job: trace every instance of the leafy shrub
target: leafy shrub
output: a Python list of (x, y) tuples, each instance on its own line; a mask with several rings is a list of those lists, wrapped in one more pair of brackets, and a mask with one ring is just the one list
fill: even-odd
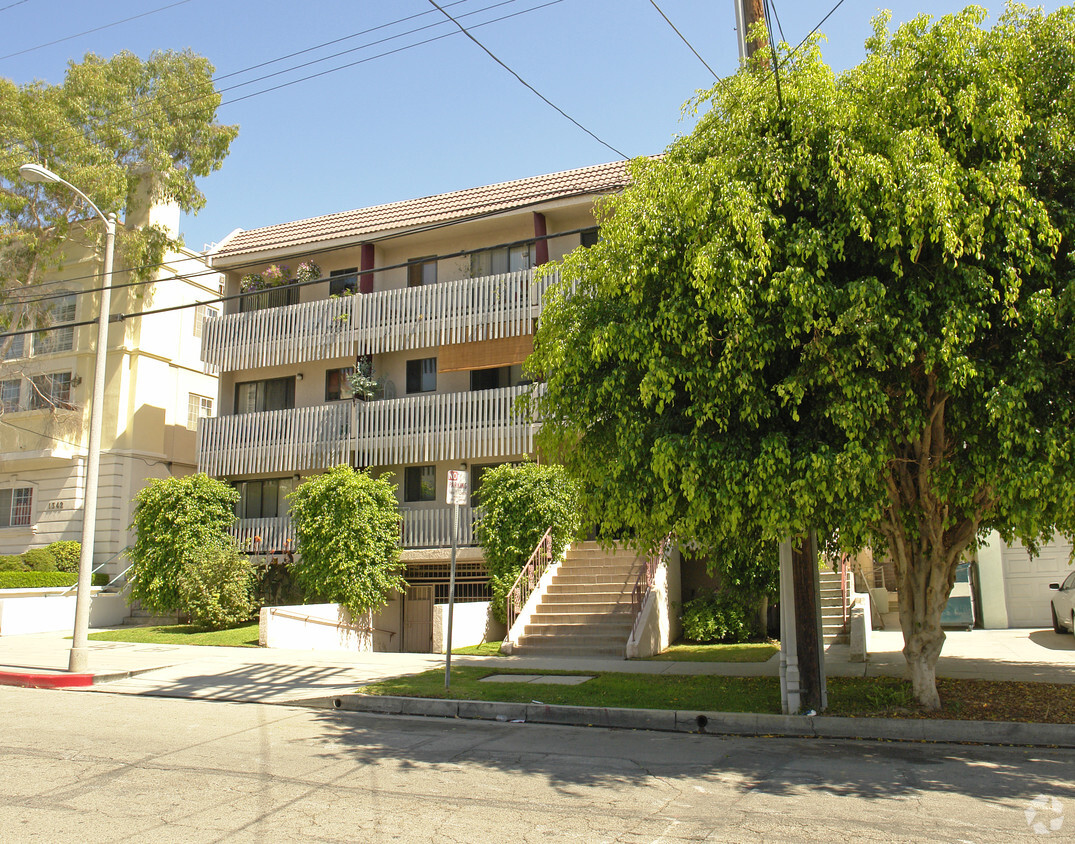
[(192, 623), (212, 629), (231, 627), (249, 619), (256, 609), (253, 593), (255, 583), (254, 566), (249, 557), (241, 552), (233, 545), (210, 546), (194, 560), (187, 563), (180, 571), (177, 583), (181, 609), (189, 616)]
[(399, 545), (399, 515), (394, 486), (385, 477), (374, 479), (367, 473), (342, 465), (303, 483), (289, 497), (299, 556), (293, 569), (297, 583), (306, 597), (342, 604), (355, 619), (387, 603), (392, 593), (405, 588)]
[(199, 473), (187, 476), (153, 480), (136, 495), (132, 527), (138, 536), (129, 554), (133, 564), (132, 574), (133, 584), (129, 600), (138, 601), (148, 612), (164, 614), (180, 611), (183, 605), (179, 590), (180, 575), (186, 567), (199, 562), (208, 549), (225, 547), (232, 542), (226, 531), (235, 520), (234, 509), (239, 493), (226, 483)]
[(296, 575), (288, 565), (277, 558), (273, 558), (266, 564), (257, 566), (255, 573), (256, 582), (255, 591), (258, 606), (281, 606), (303, 603), (303, 594), (296, 581)]
[(58, 541), (52, 543), (45, 548), (54, 556), (57, 570), (63, 572), (73, 572), (77, 573), (80, 560), (81, 546), (79, 541)]
[(52, 553), (46, 548), (37, 548), (28, 550), (21, 555), (24, 567), (27, 571), (46, 572), (53, 572), (57, 571), (57, 567), (56, 560)]
[(26, 570), (20, 555), (0, 555), (0, 572), (21, 572)]
[[(60, 587), (74, 586), (77, 581), (77, 574), (65, 572), (53, 572), (0, 570), (0, 589)], [(102, 586), (106, 584), (108, 579), (106, 575), (99, 573), (94, 575), (92, 581), (93, 585)]]
[(729, 591), (718, 591), (708, 590), (682, 605), (682, 625), (684, 638), (699, 642), (741, 643), (749, 640), (753, 632), (753, 609), (741, 596)]
[(527, 463), (515, 466), (506, 464), (487, 471), (483, 477), (479, 493), (482, 515), (475, 527), (476, 537), (482, 548), (490, 578), (493, 614), (499, 621), (505, 621), (505, 600), (508, 592), (546, 530), (552, 526), (553, 557), (558, 559), (579, 530), (578, 489), (561, 465)]

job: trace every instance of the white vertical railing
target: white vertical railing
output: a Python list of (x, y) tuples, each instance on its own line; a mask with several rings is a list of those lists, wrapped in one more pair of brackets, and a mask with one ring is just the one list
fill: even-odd
[(491, 390), (426, 395), (357, 404), (354, 443), (360, 465), (380, 466), (523, 454), (533, 451), (533, 439), (537, 426), (515, 408), (517, 398), (536, 389), (535, 384)]
[(529, 270), (417, 287), (381, 291), (217, 317), (204, 323), (201, 359), (223, 371), (230, 371), (352, 356), (424, 348), (531, 334), (546, 291), (559, 276), (535, 277), (535, 271)]
[(242, 550), (261, 554), (277, 553), (289, 550), (294, 551), (295, 547), (291, 518), (285, 515), (277, 517), (246, 519), (239, 519), (233, 525), (230, 531)]
[[(438, 548), (449, 547), (451, 540), (451, 507), (421, 508), (403, 505), (400, 509), (402, 520), (402, 532), (401, 543), (404, 548)], [(459, 534), (457, 540), (459, 546), (469, 546), (474, 544), (473, 524), (476, 512), (475, 508), (467, 506), (460, 506)]]
[(227, 476), (271, 472), (288, 473), (305, 470), (325, 469), (348, 462), (352, 410), (350, 402), (326, 405), (199, 419), (198, 438), (198, 469), (212, 476)]

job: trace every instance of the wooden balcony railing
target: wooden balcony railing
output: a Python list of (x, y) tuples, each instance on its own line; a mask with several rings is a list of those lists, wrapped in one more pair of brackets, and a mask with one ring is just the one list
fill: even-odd
[(424, 348), (531, 334), (545, 292), (556, 276), (535, 279), (533, 270), (439, 283), (427, 286), (380, 291), (243, 313), (225, 315), (206, 322), (203, 332), (202, 359), (223, 371), (299, 363), (309, 361)]
[(352, 460), (352, 451), (359, 466), (390, 466), (447, 460), (503, 457), (533, 452), (536, 425), (515, 410), (515, 401), (522, 395), (539, 388), (536, 384), (492, 390), (420, 395), (381, 401), (351, 402), (201, 419), (198, 432), (198, 468), (213, 477), (266, 473), (290, 473), (330, 468)]

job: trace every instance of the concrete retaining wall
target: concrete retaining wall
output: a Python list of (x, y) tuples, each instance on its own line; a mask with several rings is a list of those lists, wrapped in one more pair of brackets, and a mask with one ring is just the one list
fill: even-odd
[(259, 644), (264, 647), (276, 648), (363, 652), (400, 652), (402, 631), (402, 602), (397, 599), (356, 625), (351, 623), (350, 615), (338, 603), (261, 608), (259, 619)]
[(681, 555), (679, 549), (673, 549), (667, 561), (659, 566), (655, 574), (653, 586), (647, 596), (634, 632), (627, 644), (626, 652), (627, 658), (645, 658), (661, 652), (679, 637), (681, 630), (681, 622), (678, 609), (681, 597), (680, 582)]
[[(503, 638), (505, 633), (505, 626), (493, 618), (490, 610), (491, 602), (466, 602), (454, 604), (453, 616), (452, 645), (453, 649), (481, 644), (487, 641), (497, 641)], [(433, 653), (445, 653), (447, 649), (448, 604), (438, 604), (433, 606)]]
[[(0, 590), (0, 635), (10, 635), (73, 630), (75, 613), (76, 597), (74, 593), (63, 594), (70, 591), (71, 587)], [(91, 594), (89, 627), (108, 627), (120, 625), (129, 612), (124, 595), (117, 593), (102, 593), (95, 589)]]

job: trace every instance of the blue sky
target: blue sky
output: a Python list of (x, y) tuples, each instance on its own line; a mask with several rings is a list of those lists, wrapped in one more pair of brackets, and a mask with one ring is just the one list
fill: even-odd
[[(61, 83), (67, 63), (91, 51), (108, 57), (125, 48), (145, 58), (153, 49), (192, 49), (212, 60), (221, 87), (251, 83), (223, 93), (220, 121), (241, 125), (223, 169), (201, 182), (208, 207), (182, 223), (187, 245), (198, 250), (239, 227), (243, 229), (615, 160), (618, 156), (552, 110), (461, 34), (425, 0), (297, 3), (271, 0), (0, 0), (0, 74), (20, 84), (38, 80)], [(629, 156), (656, 153), (694, 124), (682, 116), (682, 106), (696, 90), (713, 85), (713, 78), (647, 0), (551, 0), (488, 0), (438, 1), (470, 27), (477, 38), (536, 89), (604, 141)], [(733, 0), (656, 0), (665, 13), (718, 75), (732, 74), (738, 65)], [(893, 2), (886, 4), (846, 0), (822, 27), (825, 58), (837, 71), (858, 63), (877, 8), (890, 8), (897, 23), (924, 11), (938, 16), (964, 7), (960, 2)], [(830, 11), (837, 0), (775, 0), (786, 40), (795, 45)], [(287, 68), (390, 36), (401, 37), (295, 71)], [(341, 43), (248, 72), (252, 66), (343, 37)], [(269, 87), (363, 59), (368, 61), (264, 94)], [(373, 56), (455, 31), (447, 37), (381, 57)], [(993, 21), (1003, 6), (986, 2)], [(255, 76), (287, 71), (259, 82)], [(474, 26), (513, 13), (510, 19)]]

